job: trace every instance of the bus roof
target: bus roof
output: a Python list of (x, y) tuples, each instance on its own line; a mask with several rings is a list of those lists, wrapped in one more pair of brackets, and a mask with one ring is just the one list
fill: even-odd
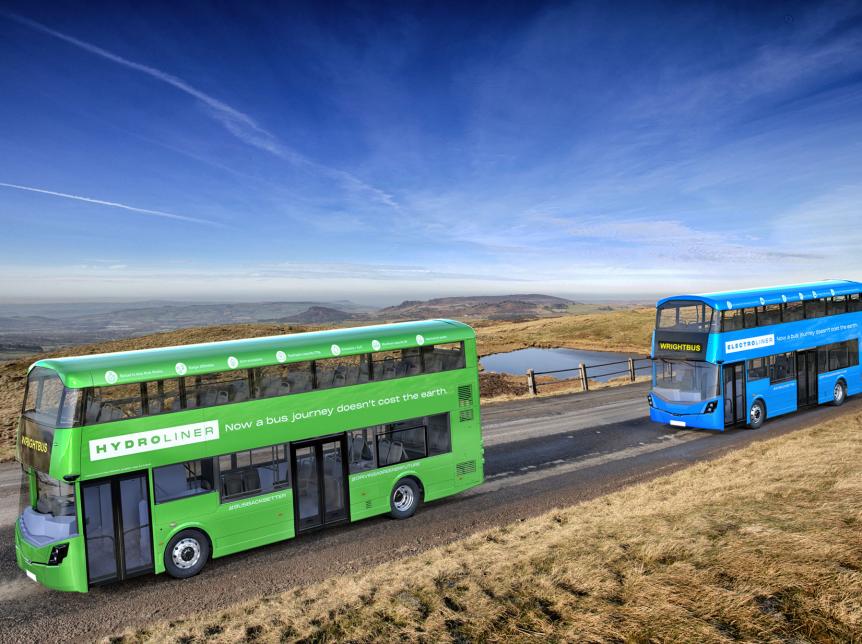
[(248, 368), (366, 353), (461, 341), (476, 338), (473, 329), (465, 324), (450, 320), (428, 320), (245, 339), (73, 357), (39, 360), (30, 367), (45, 367), (56, 371), (66, 386), (72, 388), (130, 383)]
[(824, 297), (853, 294), (862, 292), (862, 283), (848, 280), (829, 280), (824, 281), (742, 290), (690, 295), (679, 295), (662, 299), (657, 303), (658, 307), (671, 300), (691, 300), (700, 301), (718, 310), (726, 310), (780, 303), (814, 299)]

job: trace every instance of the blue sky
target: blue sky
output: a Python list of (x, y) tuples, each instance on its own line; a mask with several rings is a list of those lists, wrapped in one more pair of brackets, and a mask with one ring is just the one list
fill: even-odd
[(0, 264), (0, 297), (7, 300), (77, 298), (281, 299), (346, 297), (371, 303), (452, 294), (529, 292), (598, 297), (647, 296), (835, 277), (862, 278), (862, 8), (859, 4), (555, 3), (375, 3), (220, 6), (210, 3), (176, 5), (3, 3), (0, 13), (0, 224), (5, 241)]

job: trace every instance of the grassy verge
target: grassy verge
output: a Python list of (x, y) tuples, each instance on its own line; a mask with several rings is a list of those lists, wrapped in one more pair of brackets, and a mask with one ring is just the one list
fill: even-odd
[(862, 621), (862, 414), (847, 414), (837, 420), (755, 445), (713, 461), (589, 502), (479, 534), (462, 541), (355, 575), (241, 604), (217, 614), (198, 615), (121, 634), (114, 641), (426, 641), (673, 641), (724, 642), (739, 639), (751, 641), (859, 641)]

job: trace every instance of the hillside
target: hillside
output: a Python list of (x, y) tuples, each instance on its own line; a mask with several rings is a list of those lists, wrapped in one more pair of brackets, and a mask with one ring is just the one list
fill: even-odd
[(0, 360), (21, 356), (20, 346), (41, 347), (47, 352), (67, 345), (88, 344), (187, 328), (219, 325), (284, 323), (313, 324), (341, 324), (351, 320), (359, 324), (378, 322), (438, 318), (477, 320), (524, 320), (613, 310), (610, 306), (580, 303), (548, 295), (527, 294), (519, 295), (438, 298), (426, 301), (406, 301), (399, 305), (380, 309), (343, 300), (333, 302), (317, 301), (294, 301), (219, 303), (176, 303), (166, 302), (110, 303), (0, 304)]
[(605, 312), (590, 313), (516, 322), (479, 321), (474, 323), (478, 339), (479, 356), (531, 347), (547, 348), (560, 347), (648, 354), (651, 334), (655, 321), (655, 308), (639, 308)]
[(361, 642), (384, 641), (432, 642), (577, 641), (604, 642), (726, 642), (733, 641), (816, 642), (858, 641), (862, 626), (862, 549), (859, 528), (862, 517), (862, 414), (846, 413), (839, 419), (753, 445), (718, 459), (595, 500), (471, 536), (453, 544), (398, 559), (364, 572), (294, 589), (286, 579), (285, 590), (223, 610), (155, 623), (111, 638), (110, 642)]
[(356, 316), (341, 310), (329, 307), (314, 305), (300, 313), (286, 317), (279, 322), (290, 322), (310, 324), (319, 324), (340, 323), (354, 318)]
[[(52, 315), (0, 315), (0, 344), (35, 344), (51, 349), (61, 346), (99, 342), (185, 328), (218, 325), (278, 322), (287, 322), (324, 317), (319, 310), (338, 312), (338, 316), (330, 312), (321, 322), (360, 317), (375, 310), (348, 302), (281, 301), (269, 302), (218, 304), (155, 303), (148, 306), (137, 306), (108, 308), (104, 305), (94, 306), (92, 312), (79, 305), (68, 305), (66, 310), (60, 304), (49, 310)], [(7, 353), (0, 350), (0, 356), (8, 357)], [(2, 307), (14, 311), (15, 307)]]
[(488, 296), (451, 297), (421, 301), (407, 300), (398, 305), (381, 309), (377, 314), (380, 318), (389, 320), (439, 318), (444, 317), (460, 319), (513, 320), (529, 319), (600, 310), (609, 310), (610, 307), (584, 304), (563, 298), (538, 294), (512, 294), (514, 295)]

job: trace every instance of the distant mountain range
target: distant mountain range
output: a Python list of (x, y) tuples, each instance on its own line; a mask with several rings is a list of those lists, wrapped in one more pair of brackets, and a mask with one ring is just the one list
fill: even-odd
[(585, 305), (568, 299), (539, 294), (516, 294), (512, 295), (437, 298), (425, 301), (407, 300), (398, 305), (381, 309), (377, 314), (384, 319), (406, 319), (437, 318), (441, 317), (456, 318), (501, 320), (513, 320), (537, 318), (574, 312)]
[(297, 301), (219, 304), (153, 302), (129, 304), (118, 303), (76, 304), (26, 305), (15, 310), (26, 314), (0, 315), (0, 359), (25, 347), (41, 347), (47, 350), (60, 346), (124, 338), (183, 328), (218, 325), (267, 322), (271, 323), (329, 325), (354, 321), (361, 323), (433, 318), (449, 318), (471, 320), (521, 320), (608, 309), (612, 307), (581, 303), (568, 299), (539, 294), (515, 294), (511, 295), (437, 298), (425, 301), (407, 300), (396, 306), (377, 308), (362, 306), (345, 300), (330, 302)]

